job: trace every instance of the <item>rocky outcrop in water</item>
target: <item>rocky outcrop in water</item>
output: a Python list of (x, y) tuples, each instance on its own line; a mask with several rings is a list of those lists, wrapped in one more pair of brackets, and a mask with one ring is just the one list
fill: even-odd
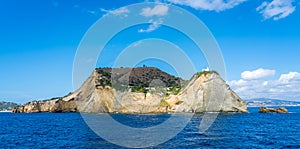
[(288, 113), (288, 110), (287, 109), (282, 107), (278, 108), (274, 108), (260, 107), (259, 109), (259, 113)]
[[(230, 88), (222, 78), (215, 72), (208, 72), (195, 74), (189, 81), (184, 81), (163, 72), (156, 68), (151, 69), (147, 68), (147, 71), (143, 72), (143, 68), (133, 71), (126, 68), (121, 68), (117, 69), (101, 69), (103, 70), (96, 69), (93, 73), (83, 84), (78, 90), (73, 93), (61, 98), (56, 98), (51, 100), (37, 101), (33, 101), (14, 109), (13, 112), (17, 113), (28, 112), (74, 112), (101, 113), (160, 113), (169, 112), (174, 113), (197, 112), (248, 112), (246, 103), (235, 93)], [(144, 81), (140, 81), (139, 77), (143, 77)], [(178, 86), (181, 81), (182, 86), (178, 87)], [(132, 77), (132, 72), (134, 72), (134, 77)]]

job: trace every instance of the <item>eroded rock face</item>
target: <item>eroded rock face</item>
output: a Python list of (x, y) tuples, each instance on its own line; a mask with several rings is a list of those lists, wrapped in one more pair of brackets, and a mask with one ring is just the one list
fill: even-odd
[(30, 102), (24, 105), (18, 107), (12, 110), (13, 113), (28, 113), (45, 112), (77, 112), (77, 106), (75, 101), (73, 100), (65, 101), (61, 99), (51, 99), (53, 100), (36, 101)]
[(287, 109), (282, 107), (278, 108), (274, 108), (260, 107), (259, 109), (259, 113), (288, 113), (288, 110)]
[(97, 82), (100, 74), (95, 70), (92, 75), (88, 78), (78, 90), (71, 94), (62, 98), (53, 99), (51, 100), (30, 102), (13, 110), (14, 113), (27, 112), (74, 112), (101, 113), (158, 113), (169, 112), (174, 113), (197, 112), (248, 112), (246, 103), (235, 93), (231, 90), (224, 80), (216, 73), (206, 73), (200, 76), (194, 75), (193, 77), (183, 89), (176, 95), (172, 94), (168, 96), (160, 93), (152, 92), (145, 93), (126, 91), (120, 91), (108, 86), (98, 86), (96, 82)]
[(175, 96), (173, 96), (168, 100), (171, 106), (170, 107), (172, 112), (248, 112), (246, 103), (235, 93), (231, 89), (219, 75), (215, 73), (211, 73), (213, 74), (209, 74), (198, 76), (195, 75), (190, 82), (185, 88), (185, 89)]

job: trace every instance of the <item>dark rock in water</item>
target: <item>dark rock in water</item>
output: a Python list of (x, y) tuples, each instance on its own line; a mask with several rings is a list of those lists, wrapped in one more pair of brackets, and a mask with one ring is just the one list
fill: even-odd
[(288, 110), (286, 108), (282, 107), (278, 108), (274, 108), (260, 107), (259, 109), (259, 113), (288, 113)]

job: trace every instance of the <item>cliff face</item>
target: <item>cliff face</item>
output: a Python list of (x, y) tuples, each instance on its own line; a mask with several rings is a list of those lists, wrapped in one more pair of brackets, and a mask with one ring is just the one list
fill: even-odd
[(195, 75), (191, 80), (187, 86), (177, 95), (173, 95), (172, 97), (167, 100), (170, 105), (170, 110), (173, 112), (247, 112), (247, 105), (237, 94), (233, 92), (223, 79), (216, 73), (211, 73), (209, 74), (204, 74), (200, 76)]
[[(133, 87), (124, 91), (116, 89), (108, 85), (99, 85), (99, 79), (99, 78), (103, 78), (103, 74), (96, 69), (93, 73), (83, 84), (77, 91), (62, 98), (43, 101), (37, 101), (31, 102), (12, 110), (16, 113), (23, 112), (75, 112), (102, 113), (155, 113), (172, 112), (176, 113), (189, 112), (247, 112), (247, 108), (246, 103), (235, 94), (221, 77), (216, 73), (209, 73), (194, 75), (187, 85), (182, 88), (178, 94), (174, 93), (162, 94), (162, 92), (157, 90), (144, 92), (132, 92)], [(125, 71), (123, 75), (127, 74)], [(104, 81), (100, 80), (102, 84)]]

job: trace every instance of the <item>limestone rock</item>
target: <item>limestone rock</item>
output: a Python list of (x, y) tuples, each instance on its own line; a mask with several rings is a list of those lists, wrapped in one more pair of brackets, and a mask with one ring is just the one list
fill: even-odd
[(29, 102), (29, 103), (26, 104), (13, 109), (12, 112), (15, 113), (27, 113), (46, 112), (77, 112), (77, 106), (75, 101), (73, 100), (65, 101), (61, 99), (57, 98), (57, 99), (46, 100)]
[(199, 76), (195, 75), (190, 82), (184, 89), (184, 90), (179, 93), (178, 96), (174, 96), (167, 100), (173, 105), (171, 107), (173, 112), (248, 112), (246, 102), (243, 101), (237, 94), (233, 92), (225, 82), (219, 75), (215, 73), (210, 73), (212, 74), (207, 74)]

